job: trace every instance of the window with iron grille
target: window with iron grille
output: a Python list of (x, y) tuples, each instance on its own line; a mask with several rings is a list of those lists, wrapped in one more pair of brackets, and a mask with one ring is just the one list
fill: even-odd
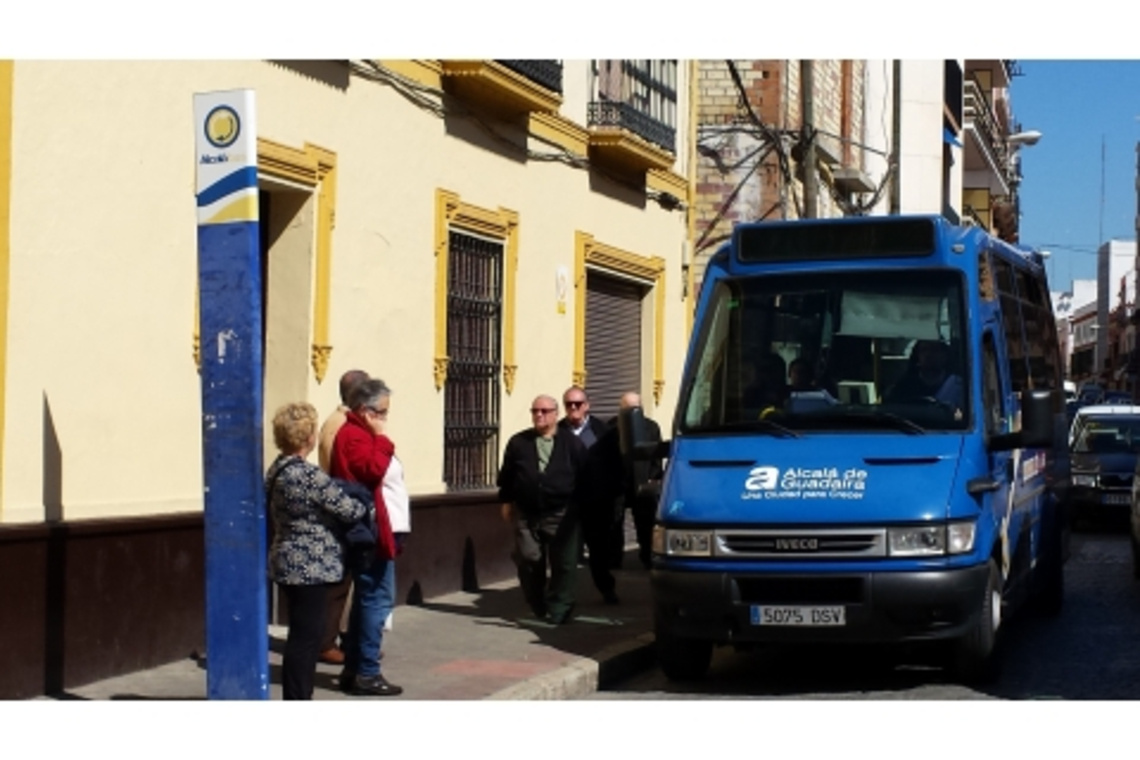
[(615, 126), (624, 128), (671, 152), (675, 150), (675, 139), (677, 96), (677, 60), (593, 60), (592, 65), (592, 97), (588, 107), (588, 123), (592, 126)]
[(503, 243), (452, 230), (449, 234), (448, 265), (447, 352), (449, 359), (444, 391), (444, 481), (449, 492), (493, 487), (497, 473), (499, 435), (502, 308)]

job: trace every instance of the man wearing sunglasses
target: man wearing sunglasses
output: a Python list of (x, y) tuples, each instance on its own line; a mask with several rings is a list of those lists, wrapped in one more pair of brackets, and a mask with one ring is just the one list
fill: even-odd
[(600, 461), (598, 451), (592, 447), (606, 434), (608, 427), (604, 421), (591, 415), (588, 396), (583, 388), (573, 385), (564, 392), (563, 397), (566, 413), (559, 426), (572, 432), (590, 451), (587, 480), (589, 489), (581, 506), (582, 538), (579, 547), (579, 561), (581, 561), (581, 547), (583, 542), (589, 554), (588, 561), (593, 582), (607, 604), (617, 604), (616, 581), (611, 571), (620, 561), (620, 551), (614, 557), (613, 538), (616, 523), (615, 498), (606, 490), (608, 461)]
[[(517, 565), (519, 581), (526, 601), (536, 616), (557, 625), (570, 621), (573, 611), (579, 537), (579, 504), (587, 453), (586, 447), (575, 435), (557, 424), (558, 406), (554, 397), (539, 395), (530, 407), (532, 427), (514, 434), (507, 443), (497, 480), (504, 516), (514, 527), (515, 547), (511, 557)], [(547, 562), (550, 566), (549, 583), (547, 579)]]

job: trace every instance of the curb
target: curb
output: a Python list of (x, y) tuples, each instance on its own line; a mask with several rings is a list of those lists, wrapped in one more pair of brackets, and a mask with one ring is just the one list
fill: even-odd
[(654, 637), (653, 633), (646, 633), (632, 640), (608, 647), (593, 657), (578, 658), (565, 666), (496, 692), (484, 698), (488, 700), (572, 700), (588, 696), (609, 685), (633, 676), (652, 667), (655, 662)]

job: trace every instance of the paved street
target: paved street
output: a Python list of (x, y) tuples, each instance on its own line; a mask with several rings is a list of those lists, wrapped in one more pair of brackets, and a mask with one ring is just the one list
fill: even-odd
[(860, 649), (820, 648), (800, 649), (780, 647), (738, 653), (728, 648), (718, 649), (707, 679), (693, 684), (672, 684), (656, 668), (589, 697), (598, 700), (715, 700), (719, 699), (842, 700), (1134, 700), (1140, 698), (1140, 583), (1133, 581), (1127, 533), (1103, 528), (1073, 535), (1072, 556), (1066, 568), (1066, 608), (1056, 620), (1024, 616), (1006, 629), (1006, 660), (1000, 680), (979, 690), (952, 683), (933, 657), (917, 652), (878, 653)]

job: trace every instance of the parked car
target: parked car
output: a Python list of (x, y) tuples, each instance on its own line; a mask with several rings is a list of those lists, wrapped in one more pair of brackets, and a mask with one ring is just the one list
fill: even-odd
[(1133, 405), (1133, 398), (1131, 393), (1127, 391), (1115, 391), (1106, 391), (1103, 395), (1099, 403), (1103, 405)]
[(1090, 382), (1086, 382), (1081, 384), (1077, 392), (1077, 398), (1080, 403), (1085, 404), (1098, 404), (1103, 396), (1104, 390), (1102, 386), (1096, 383)]
[(1075, 524), (1083, 518), (1094, 519), (1125, 515), (1134, 499), (1133, 486), (1140, 450), (1140, 406), (1110, 406), (1100, 405), (1084, 407), (1078, 410), (1070, 434), (1070, 487), (1068, 491), (1069, 515)]

